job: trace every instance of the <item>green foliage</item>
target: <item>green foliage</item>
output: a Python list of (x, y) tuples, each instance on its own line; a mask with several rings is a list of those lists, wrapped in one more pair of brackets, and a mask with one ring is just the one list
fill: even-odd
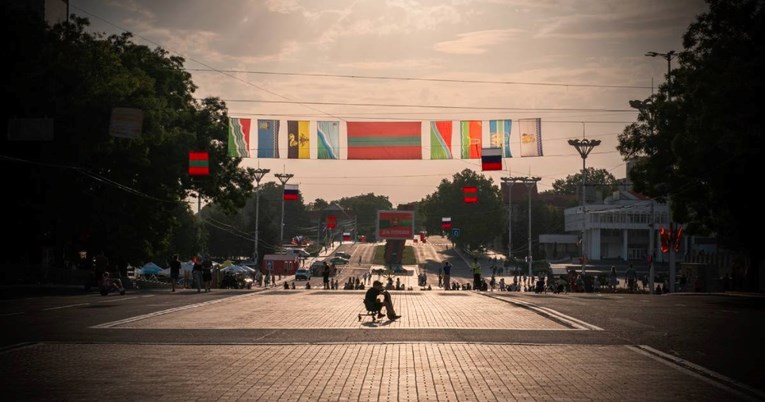
[[(596, 169), (589, 166), (586, 170), (585, 181), (586, 188), (595, 188), (603, 192), (604, 195), (610, 194), (617, 189), (618, 181), (607, 169)], [(554, 192), (564, 194), (581, 194), (582, 178), (584, 170), (578, 173), (568, 176), (564, 179), (558, 179), (553, 182), (552, 187)]]
[[(87, 250), (92, 254), (104, 251), (113, 263), (122, 265), (162, 259), (177, 250), (200, 247), (200, 231), (195, 229), (186, 200), (192, 192), (230, 212), (243, 205), (253, 188), (252, 171), (237, 168), (239, 161), (226, 156), (227, 118), (225, 105), (217, 99), (194, 100), (193, 93), (196, 88), (183, 66), (184, 59), (170, 56), (163, 50), (133, 44), (129, 33), (107, 37), (86, 33), (87, 20), (77, 18), (48, 30), (42, 21), (29, 16), (16, 15), (10, 18), (2, 39), (13, 78), (2, 86), (4, 98), (13, 100), (2, 111), (4, 123), (11, 118), (48, 118), (53, 120), (54, 140), (46, 142), (18, 142), (2, 137), (4, 185), (17, 190), (3, 220), (9, 226), (18, 228), (17, 239), (8, 246), (19, 251), (18, 259), (33, 262), (39, 257), (38, 244), (28, 241), (45, 234), (46, 242), (62, 260), (55, 261), (60, 265), (74, 258), (77, 250)], [(143, 110), (142, 134), (136, 139), (117, 138), (109, 134), (111, 112), (116, 106)], [(210, 177), (194, 181), (187, 173), (188, 151), (202, 150), (210, 152)], [(185, 247), (171, 237), (184, 228)]]
[(377, 221), (377, 212), (381, 210), (391, 210), (393, 207), (387, 196), (377, 196), (372, 193), (351, 197), (340, 198), (337, 202), (337, 204), (352, 211), (356, 218), (356, 229), (358, 234), (365, 234), (369, 236), (375, 233)]
[[(760, 260), (760, 239), (744, 230), (750, 222), (763, 222), (763, 210), (741, 184), (741, 179), (759, 171), (765, 131), (762, 115), (765, 106), (762, 94), (765, 78), (765, 59), (762, 45), (765, 39), (765, 7), (758, 0), (739, 0), (733, 1), (709, 0), (709, 11), (699, 16), (684, 35), (684, 49), (679, 55), (679, 67), (673, 70), (668, 84), (664, 84), (659, 95), (644, 102), (637, 122), (627, 127), (619, 138), (619, 150), (626, 159), (638, 158), (639, 162), (630, 175), (636, 189), (651, 197), (672, 199), (673, 220), (688, 224), (688, 233), (715, 233), (719, 242), (730, 250), (738, 251), (749, 256), (753, 267), (757, 267)], [(749, 269), (749, 283), (757, 284), (757, 269)]]

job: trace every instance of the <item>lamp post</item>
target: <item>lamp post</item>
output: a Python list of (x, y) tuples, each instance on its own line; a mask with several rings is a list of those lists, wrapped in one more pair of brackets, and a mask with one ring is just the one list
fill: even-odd
[[(673, 50), (666, 53), (662, 53), (650, 51), (645, 53), (645, 56), (652, 57), (660, 57), (664, 58), (667, 62), (667, 83), (670, 84), (671, 62), (672, 59), (677, 56), (677, 53)], [(668, 98), (670, 97), (669, 86), (667, 86), (667, 92)]]
[(589, 154), (596, 146), (600, 145), (601, 141), (599, 140), (591, 140), (585, 138), (581, 140), (577, 139), (572, 139), (568, 140), (568, 144), (574, 147), (580, 155), (583, 161), (582, 174), (582, 183), (581, 202), (583, 218), (582, 227), (581, 252), (582, 266), (581, 271), (583, 276), (585, 274), (586, 256), (586, 224), (587, 222), (585, 193), (586, 183), (586, 160)]
[(259, 168), (255, 170), (256, 192), (256, 212), (255, 235), (254, 246), (253, 261), (256, 265), (258, 263), (259, 253), (258, 251), (259, 239), (259, 184), (262, 179), (271, 169), (263, 169)]
[[(530, 278), (533, 274), (532, 269), (532, 248), (531, 225), (531, 188), (542, 178), (538, 177), (502, 177), (501, 180), (507, 183), (511, 190), (513, 183), (523, 183), (527, 186), (529, 211), (528, 212), (529, 219), (528, 222), (528, 252), (527, 257), (529, 274)], [(508, 197), (509, 199), (509, 205), (511, 208), (511, 193), (509, 189)], [(510, 228), (511, 226), (509, 222), (509, 238), (511, 235)], [(511, 214), (509, 213), (508, 219), (510, 220)], [(510, 245), (510, 254), (512, 250)]]
[[(284, 221), (284, 197), (282, 193), (281, 215), (280, 234), (280, 242), (279, 247), (282, 247), (283, 243)], [(275, 175), (282, 185), (282, 192), (283, 194), (285, 185), (288, 181), (288, 180), (294, 176), (293, 174), (280, 173)]]
[(508, 186), (508, 261), (512, 261), (512, 223), (511, 219), (512, 215), (512, 186), (513, 184), (512, 177), (501, 177), (501, 181)]

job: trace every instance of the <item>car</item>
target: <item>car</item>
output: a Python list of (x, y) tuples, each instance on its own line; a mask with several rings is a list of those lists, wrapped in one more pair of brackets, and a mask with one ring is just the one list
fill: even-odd
[(335, 256), (329, 260), (330, 262), (331, 263), (337, 265), (344, 265), (349, 263), (349, 259), (337, 256)]
[(340, 257), (350, 260), (351, 256), (351, 255), (345, 252), (339, 251), (334, 254), (334, 255)]
[(311, 276), (311, 270), (307, 268), (301, 268), (296, 271), (295, 276), (295, 280), (310, 280)]

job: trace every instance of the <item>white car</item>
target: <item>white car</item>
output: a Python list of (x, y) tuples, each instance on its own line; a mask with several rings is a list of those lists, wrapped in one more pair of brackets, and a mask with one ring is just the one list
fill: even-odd
[(301, 268), (296, 271), (295, 276), (295, 280), (310, 280), (311, 276), (311, 270), (307, 268)]

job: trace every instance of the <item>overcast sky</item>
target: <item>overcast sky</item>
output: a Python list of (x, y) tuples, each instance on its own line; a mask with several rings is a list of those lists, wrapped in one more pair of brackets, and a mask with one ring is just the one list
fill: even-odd
[[(588, 1), (540, 0), (445, 0), (420, 1), (394, 0), (309, 0), (195, 0), (173, 1), (139, 0), (70, 0), (70, 13), (89, 18), (93, 31), (109, 33), (132, 32), (135, 43), (164, 49), (184, 58), (198, 88), (196, 97), (216, 96), (226, 102), (231, 117), (289, 120), (400, 121), (463, 120), (512, 119), (511, 148), (514, 158), (503, 159), (503, 171), (481, 171), (480, 159), (429, 160), (429, 150), (422, 161), (286, 160), (286, 148), (280, 150), (282, 159), (245, 159), (242, 165), (272, 169), (262, 182), (277, 181), (273, 173), (293, 173), (290, 184), (298, 184), (305, 201), (330, 200), (370, 193), (388, 196), (393, 204), (417, 201), (434, 192), (440, 182), (467, 168), (491, 177), (497, 185), (506, 176), (541, 176), (540, 191), (549, 190), (554, 180), (578, 173), (583, 161), (567, 139), (587, 137), (603, 141), (587, 158), (587, 166), (610, 171), (616, 178), (625, 178), (625, 164), (616, 150), (617, 136), (638, 114), (627, 105), (630, 99), (645, 99), (665, 79), (667, 60), (643, 55), (647, 52), (682, 51), (682, 35), (707, 5), (701, 0), (592, 0)], [(542, 118), (543, 157), (520, 157), (517, 118)], [(459, 131), (452, 140), (459, 144)]]

